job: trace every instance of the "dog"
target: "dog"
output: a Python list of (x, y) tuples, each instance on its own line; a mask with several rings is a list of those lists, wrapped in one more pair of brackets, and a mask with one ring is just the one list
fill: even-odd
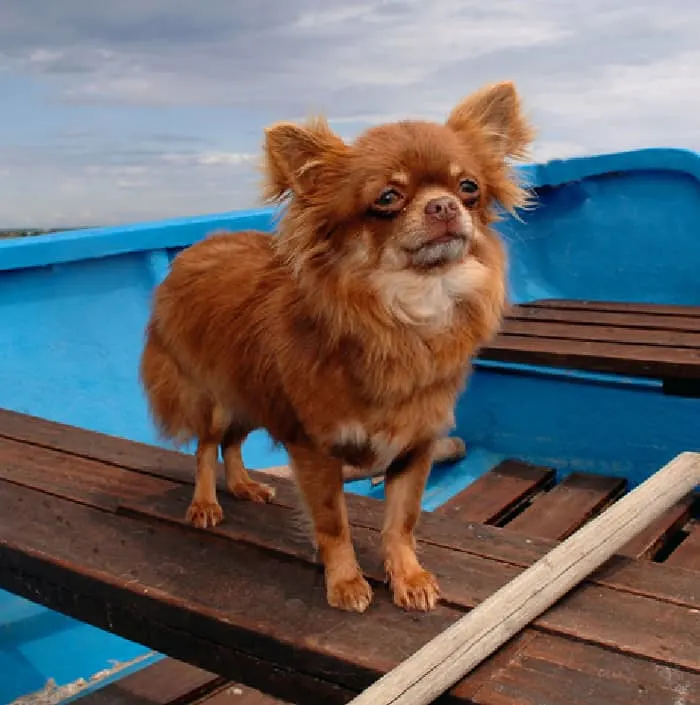
[(498, 333), (506, 304), (507, 252), (493, 226), (501, 208), (512, 213), (528, 204), (529, 195), (509, 162), (524, 157), (534, 136), (513, 83), (505, 82), (483, 87), (461, 101), (443, 122), (403, 121), (370, 127), (350, 145), (333, 132), (324, 118), (315, 118), (303, 125), (281, 121), (264, 129), (264, 200), (283, 205), (276, 236), (257, 232), (214, 233), (178, 254), (168, 275), (155, 291), (139, 372), (154, 421), (165, 438), (197, 442), (195, 486), (187, 517), (196, 526), (214, 526), (223, 518), (214, 487), (219, 448), (223, 455), (227, 489), (237, 497), (262, 503), (273, 499), (272, 488), (251, 478), (242, 463), (241, 444), (251, 430), (262, 427), (287, 450), (294, 477), (313, 525), (315, 540), (324, 569), (327, 600), (331, 606), (362, 613), (374, 595), (358, 564), (352, 542), (343, 489), (344, 467), (384, 475), (386, 500), (382, 536), (383, 559), (394, 603), (401, 608), (426, 611), (435, 608), (441, 594), (437, 580), (416, 557), (414, 531), (420, 514), (422, 497), (433, 459), (454, 450), (446, 436), (454, 424), (454, 408), (470, 372), (472, 357)]

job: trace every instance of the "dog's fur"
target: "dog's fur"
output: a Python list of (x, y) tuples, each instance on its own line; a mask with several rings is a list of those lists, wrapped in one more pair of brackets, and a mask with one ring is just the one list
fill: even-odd
[(362, 613), (373, 595), (359, 568), (352, 545), (343, 490), (343, 464), (387, 474), (383, 550), (396, 605), (425, 610), (435, 607), (439, 594), (438, 582), (417, 560), (413, 533), (432, 459), (444, 450), (445, 434), (454, 425), (453, 410), (475, 352), (498, 332), (506, 299), (506, 257), (501, 242), (490, 226), (496, 217), (496, 203), (512, 212), (527, 200), (506, 159), (522, 157), (532, 135), (512, 83), (503, 83), (478, 90), (455, 108), (445, 124), (409, 121), (373, 127), (348, 146), (320, 118), (305, 126), (278, 122), (265, 131), (266, 197), (288, 203), (276, 237), (254, 232), (213, 234), (180, 254), (156, 293), (140, 373), (155, 420), (165, 436), (183, 441), (197, 439), (195, 491), (188, 516), (198, 527), (216, 524), (223, 516), (214, 490), (218, 447), (222, 447), (228, 490), (238, 497), (269, 502), (273, 490), (248, 476), (241, 460), (241, 443), (250, 430), (261, 427), (286, 447), (297, 482), (314, 525), (315, 537), (325, 569), (328, 603)]

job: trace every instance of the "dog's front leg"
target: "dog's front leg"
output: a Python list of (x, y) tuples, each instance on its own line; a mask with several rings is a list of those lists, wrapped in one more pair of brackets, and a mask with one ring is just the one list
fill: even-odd
[(416, 556), (414, 530), (420, 515), (422, 497), (433, 459), (434, 445), (433, 441), (422, 443), (395, 459), (387, 469), (385, 483), (385, 515), (382, 536), (386, 572), (389, 578), (395, 604), (406, 609), (431, 610), (436, 606), (439, 596), (439, 587), (436, 578), (422, 567)]
[(353, 548), (343, 487), (343, 469), (341, 460), (331, 458), (301, 446), (287, 446), (294, 475), (313, 522), (316, 542), (325, 571), (327, 599), (331, 606), (355, 612), (364, 612), (372, 600), (372, 590), (362, 574)]

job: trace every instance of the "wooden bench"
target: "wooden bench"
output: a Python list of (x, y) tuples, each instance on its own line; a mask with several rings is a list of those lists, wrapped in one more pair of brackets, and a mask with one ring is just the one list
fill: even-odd
[(669, 391), (700, 394), (700, 306), (681, 306), (565, 300), (541, 300), (530, 304), (512, 306), (501, 332), (493, 344), (481, 351), (481, 359), (550, 366), (659, 379), (669, 382)]
[[(0, 586), (75, 617), (142, 643), (185, 663), (166, 660), (86, 697), (84, 702), (156, 705), (189, 703), (267, 705), (278, 698), (291, 703), (344, 703), (524, 569), (619, 496), (625, 489), (621, 480), (578, 474), (556, 484), (554, 472), (512, 460), (499, 465), (441, 508), (422, 516), (418, 547), (425, 563), (439, 575), (445, 598), (437, 610), (425, 615), (408, 615), (390, 604), (377, 551), (384, 504), (364, 497), (350, 496), (348, 505), (360, 562), (376, 589), (375, 602), (365, 615), (349, 615), (327, 607), (320, 567), (297, 528), (296, 493), (286, 477), (268, 477), (277, 489), (276, 503), (261, 507), (222, 496), (227, 520), (213, 531), (194, 530), (182, 520), (192, 487), (192, 457), (11, 413), (0, 411)], [(492, 656), (447, 694), (443, 702), (488, 705), (568, 705), (610, 702), (670, 705), (700, 703), (700, 563), (698, 559), (697, 497), (689, 496), (639, 539)], [(159, 673), (171, 686), (161, 689), (154, 680)]]

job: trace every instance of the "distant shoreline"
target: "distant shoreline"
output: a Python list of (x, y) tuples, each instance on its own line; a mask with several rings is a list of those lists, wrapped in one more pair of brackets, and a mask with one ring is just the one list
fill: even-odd
[(94, 226), (80, 226), (78, 227), (42, 228), (0, 228), (0, 239), (27, 237), (39, 235), (49, 234), (71, 230), (75, 230), (86, 229)]

